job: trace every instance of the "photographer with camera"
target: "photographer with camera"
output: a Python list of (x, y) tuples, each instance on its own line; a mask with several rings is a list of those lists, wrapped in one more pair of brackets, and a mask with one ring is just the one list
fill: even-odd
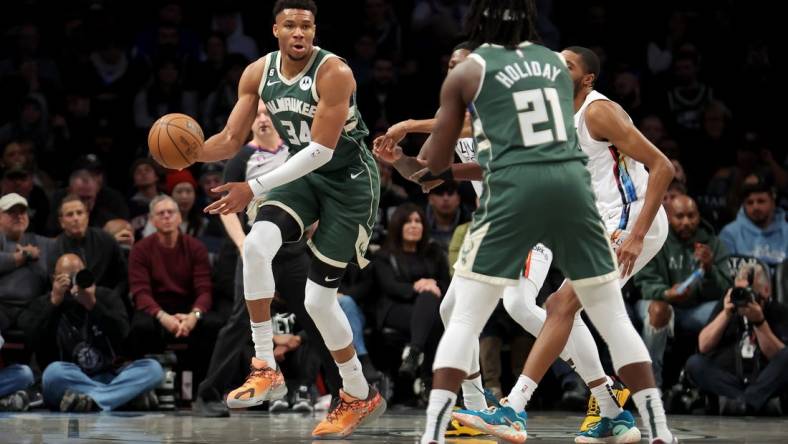
[(163, 371), (159, 363), (151, 359), (144, 359), (118, 366), (116, 352), (129, 331), (129, 323), (123, 302), (108, 289), (96, 285), (95, 276), (88, 270), (80, 257), (74, 254), (65, 254), (56, 261), (51, 291), (35, 299), (21, 316), (28, 330), (27, 334), (34, 339), (33, 346), (42, 369), (48, 363), (42, 375), (42, 389), (45, 403), (51, 407), (63, 411), (113, 410), (137, 398), (132, 408), (139, 409), (152, 408), (156, 403), (152, 390), (163, 380)]
[(735, 286), (727, 291), (723, 299), (719, 301), (708, 323), (699, 334), (699, 354), (693, 355), (686, 364), (686, 370), (692, 381), (702, 390), (719, 396), (720, 414), (781, 414), (779, 395), (788, 387), (788, 349), (784, 346), (788, 338), (788, 307), (771, 299), (771, 286), (768, 273), (761, 265), (747, 265), (741, 267), (737, 275)]

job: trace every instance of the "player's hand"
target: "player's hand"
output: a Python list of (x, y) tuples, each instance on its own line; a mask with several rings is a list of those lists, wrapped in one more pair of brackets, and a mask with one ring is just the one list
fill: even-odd
[(700, 243), (696, 243), (695, 246), (694, 256), (698, 261), (701, 265), (706, 273), (710, 272), (713, 264), (714, 255), (712, 250), (708, 245)]
[(403, 152), (400, 146), (396, 145), (391, 149), (383, 149), (377, 141), (384, 136), (379, 136), (373, 143), (373, 154), (380, 160), (385, 163), (389, 164), (393, 164), (403, 156)]
[(211, 214), (229, 214), (244, 211), (254, 196), (250, 186), (247, 182), (230, 182), (214, 188), (211, 190), (218, 193), (227, 192), (223, 197), (207, 206), (203, 211)]
[(625, 278), (630, 275), (633, 271), (636, 260), (642, 252), (643, 246), (643, 239), (637, 236), (629, 235), (622, 243), (616, 252), (620, 270), (621, 270), (621, 278)]
[(407, 129), (408, 121), (402, 121), (390, 127), (387, 131), (385, 135), (378, 137), (382, 139), (379, 144), (380, 148), (387, 151), (392, 151), (394, 148), (408, 133)]

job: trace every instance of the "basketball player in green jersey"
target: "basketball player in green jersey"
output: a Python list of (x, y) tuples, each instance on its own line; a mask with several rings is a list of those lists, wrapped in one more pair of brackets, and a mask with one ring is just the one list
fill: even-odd
[[(535, 43), (535, 8), (532, 0), (475, 0), (468, 15), (472, 42), (481, 46), (447, 76), (442, 88), (440, 112), (424, 152), (431, 174), (441, 175), (453, 162), (453, 149), (462, 126), (466, 108), (470, 105), (479, 163), (484, 169), (484, 187), (481, 203), (463, 244), (449, 291), (457, 298), (434, 360), (434, 377), (422, 443), (442, 442), (450, 408), (456, 400), (456, 392), (471, 366), (469, 343), (475, 341), (507, 285), (516, 285), (521, 265), (532, 246), (541, 241), (555, 252), (557, 265), (571, 281), (581, 303), (609, 346), (614, 365), (626, 384), (646, 400), (639, 408), (645, 422), (651, 424), (653, 443), (669, 443), (675, 440), (667, 427), (663, 408), (651, 371), (649, 354), (626, 314), (619, 286), (616, 260), (596, 207), (585, 156), (579, 148), (573, 121), (573, 84), (563, 56)], [(500, 424), (509, 435), (499, 435), (513, 442), (525, 442), (525, 413), (515, 411), (504, 402), (491, 411), (486, 423), (492, 427)]]
[(275, 289), (271, 261), (284, 242), (295, 241), (303, 236), (305, 228), (320, 219), (320, 224), (309, 243), (314, 255), (305, 290), (305, 306), (337, 364), (343, 385), (328, 414), (311, 433), (314, 438), (340, 438), (348, 436), (359, 426), (375, 419), (385, 411), (385, 401), (363, 376), (362, 368), (352, 344), (352, 334), (349, 323), (337, 301), (337, 288), (348, 262), (354, 259), (362, 266), (366, 265), (364, 257), (379, 202), (379, 178), (375, 161), (362, 141), (369, 133), (356, 107), (354, 77), (346, 62), (314, 45), (316, 6), (312, 0), (278, 0), (273, 7), (273, 34), (278, 39), (279, 49), (252, 63), (245, 70), (239, 83), (239, 97), (223, 131), (206, 141), (199, 161), (209, 162), (231, 157), (242, 147), (256, 113), (258, 99), (263, 101), (278, 132), (286, 139), (291, 155), (282, 166), (248, 182), (228, 183), (215, 189), (227, 195), (205, 208), (205, 212), (227, 214), (245, 210), (254, 197), (262, 201), (254, 224), (244, 243), (242, 255), (244, 263), (244, 294), (250, 316), (255, 352), (249, 377), (241, 387), (229, 393), (226, 400), (229, 408), (247, 407), (283, 397), (287, 391), (283, 376), (274, 359), (270, 305)]

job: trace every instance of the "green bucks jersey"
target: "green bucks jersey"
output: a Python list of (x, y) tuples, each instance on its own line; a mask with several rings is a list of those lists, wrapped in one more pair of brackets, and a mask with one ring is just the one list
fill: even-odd
[(469, 56), (484, 67), (480, 86), (470, 108), (473, 118), (473, 130), (477, 145), (479, 162), (488, 172), (511, 165), (563, 161), (587, 158), (579, 148), (573, 120), (573, 83), (566, 65), (560, 55), (540, 45), (524, 42), (514, 49), (509, 49), (496, 45), (484, 44)]
[[(266, 107), (276, 130), (289, 146), (291, 155), (306, 147), (311, 141), (311, 127), (319, 100), (316, 84), (317, 72), (324, 62), (335, 55), (316, 46), (308, 62), (300, 73), (291, 79), (287, 79), (280, 73), (281, 57), (280, 51), (269, 53), (266, 58), (265, 67), (258, 92)], [(368, 134), (368, 130), (361, 117), (356, 105), (355, 91), (350, 101), (348, 115), (331, 161), (317, 170), (317, 172), (330, 172), (362, 162), (361, 156), (366, 157), (371, 156), (363, 141)]]

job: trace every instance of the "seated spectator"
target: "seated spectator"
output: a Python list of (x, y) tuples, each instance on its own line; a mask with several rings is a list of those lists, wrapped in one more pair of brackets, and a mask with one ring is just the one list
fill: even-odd
[(62, 200), (58, 212), (58, 219), (63, 232), (55, 238), (57, 253), (56, 257), (66, 253), (78, 254), (95, 277), (97, 285), (124, 293), (128, 281), (126, 260), (120, 246), (114, 237), (99, 228), (89, 226), (89, 216), (85, 204), (78, 196), (69, 195)]
[(379, 327), (389, 327), (409, 336), (409, 342), (403, 353), (403, 360), (399, 372), (411, 378), (417, 376), (423, 363), (425, 348), (432, 334), (441, 327), (438, 310), (441, 298), (448, 287), (449, 279), (448, 265), (446, 255), (438, 245), (430, 241), (430, 235), (423, 222), (425, 218), (423, 210), (414, 204), (406, 203), (399, 207), (392, 216), (386, 245), (374, 260), (374, 269), (382, 296), (377, 315)]
[(729, 289), (722, 300), (718, 301), (707, 324), (700, 333), (698, 341), (700, 353), (692, 356), (685, 366), (690, 378), (702, 390), (720, 397), (719, 408), (720, 414), (781, 414), (779, 395), (788, 387), (788, 349), (784, 346), (788, 338), (788, 306), (771, 299), (771, 286), (768, 272), (758, 265), (745, 265), (739, 271), (733, 289)]
[(9, 193), (0, 198), (0, 332), (5, 332), (13, 328), (21, 328), (18, 319), (24, 308), (38, 295), (43, 293), (48, 286), (49, 266), (55, 246), (53, 240), (26, 231), (29, 227), (28, 206), (26, 199), (15, 193)]
[(776, 206), (776, 192), (761, 179), (758, 183), (743, 186), (743, 203), (735, 221), (730, 223), (724, 227), (720, 234), (720, 238), (726, 246), (731, 254), (743, 255), (756, 257), (773, 267), (785, 260), (788, 255), (788, 226), (784, 209)]
[(34, 184), (33, 175), (33, 171), (22, 163), (8, 165), (3, 171), (2, 180), (0, 183), (0, 195), (5, 195), (11, 193), (19, 194), (27, 200), (29, 205), (28, 212), (32, 232), (40, 234), (44, 234), (50, 208), (48, 198), (44, 190)]
[[(118, 218), (129, 219), (129, 211), (122, 193), (111, 187), (107, 184), (105, 170), (104, 166), (97, 155), (92, 153), (81, 157), (77, 160), (73, 169), (74, 171), (87, 170), (95, 181), (98, 191), (97, 190), (96, 201), (98, 206), (105, 208), (107, 213), (114, 215)], [(112, 135), (111, 128), (105, 127), (101, 130), (110, 132), (100, 135)], [(101, 227), (106, 221), (95, 226)], [(96, 131), (98, 139), (100, 131)]]
[(71, 173), (68, 187), (55, 193), (52, 199), (52, 208), (47, 225), (48, 234), (56, 235), (59, 231), (58, 210), (64, 197), (70, 194), (78, 196), (84, 203), (89, 213), (89, 220), (90, 226), (101, 228), (108, 220), (119, 218), (128, 219), (128, 209), (123, 198), (110, 197), (100, 185), (94, 176), (87, 169), (79, 169)]
[(182, 170), (169, 173), (166, 178), (166, 191), (173, 199), (177, 203), (180, 214), (181, 223), (180, 228), (182, 233), (195, 237), (199, 237), (201, 235), (205, 225), (202, 209), (195, 206), (197, 183), (192, 174), (187, 170)]
[(458, 183), (452, 181), (441, 184), (429, 191), (429, 202), (426, 208), (424, 223), (427, 228), (430, 232), (430, 237), (443, 249), (444, 253), (448, 253), (448, 247), (452, 236), (457, 226), (470, 220), (470, 215), (461, 205), (460, 196), (458, 192)]
[(156, 360), (143, 359), (120, 366), (116, 365), (116, 352), (129, 331), (129, 322), (122, 301), (108, 289), (97, 285), (80, 257), (70, 253), (62, 256), (57, 260), (52, 278), (52, 290), (35, 299), (24, 313), (30, 334), (35, 335), (34, 345), (39, 361), (47, 362), (56, 359), (47, 366), (42, 375), (42, 388), (45, 404), (61, 411), (92, 411), (96, 407), (102, 410), (114, 410), (139, 397), (150, 406), (156, 403), (149, 398), (156, 395), (151, 391), (160, 384), (164, 376), (163, 369)]
[(151, 234), (154, 230), (148, 223), (149, 207), (151, 200), (162, 193), (159, 190), (159, 168), (152, 158), (145, 158), (137, 159), (132, 166), (131, 170), (134, 190), (134, 193), (129, 200), (130, 220), (137, 239), (144, 237), (143, 231), (150, 226), (150, 232), (146, 234)]
[(183, 338), (188, 342), (190, 359), (195, 374), (194, 387), (198, 385), (205, 373), (217, 332), (223, 322), (217, 313), (209, 311), (212, 305), (212, 288), (207, 250), (196, 238), (180, 232), (181, 214), (176, 203), (169, 195), (155, 197), (150, 206), (151, 219), (158, 232), (136, 243), (131, 251), (129, 259), (129, 273), (130, 289), (136, 309), (129, 340), (134, 352), (139, 355), (163, 350), (166, 343)]
[(701, 224), (698, 210), (693, 198), (682, 195), (672, 199), (668, 213), (671, 229), (663, 248), (635, 277), (635, 284), (639, 289), (643, 299), (637, 302), (637, 312), (643, 323), (642, 335), (650, 353), (658, 388), (662, 383), (662, 365), (667, 338), (677, 332), (694, 335), (704, 326), (716, 304), (730, 284), (726, 249), (710, 228)]
[[(30, 405), (30, 399), (26, 389), (34, 384), (34, 376), (32, 370), (27, 365), (13, 364), (6, 367), (0, 368), (0, 412), (5, 411), (24, 411), (28, 409)], [(0, 350), (5, 343), (2, 334), (0, 334)]]

